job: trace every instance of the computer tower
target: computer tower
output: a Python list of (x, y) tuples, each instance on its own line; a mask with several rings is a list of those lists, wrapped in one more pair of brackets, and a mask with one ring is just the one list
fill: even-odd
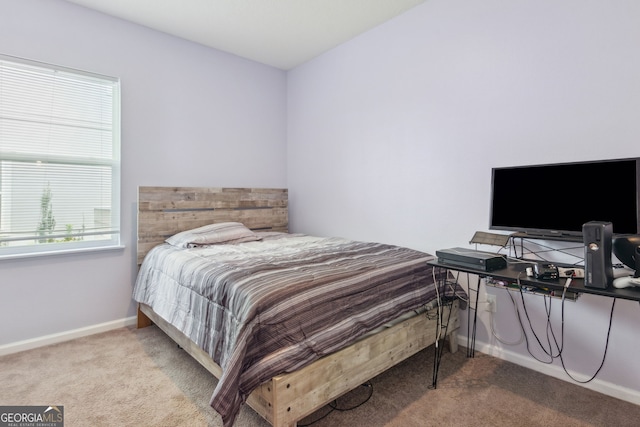
[(584, 261), (585, 265), (584, 287), (606, 289), (613, 283), (612, 252), (612, 245), (613, 227), (611, 222), (595, 221), (591, 221), (583, 224), (583, 238), (585, 257)]

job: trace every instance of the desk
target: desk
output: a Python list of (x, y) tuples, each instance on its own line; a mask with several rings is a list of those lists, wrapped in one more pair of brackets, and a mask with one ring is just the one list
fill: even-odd
[[(519, 260), (509, 262), (506, 268), (490, 271), (481, 270), (459, 266), (453, 264), (443, 263), (435, 260), (429, 262), (429, 265), (454, 271), (458, 271), (473, 274), (482, 277), (492, 277), (501, 280), (516, 282), (515, 281), (519, 280), (521, 284), (536, 287), (562, 291), (565, 283), (566, 278), (560, 278), (556, 280), (540, 280), (526, 275), (526, 268), (531, 267), (536, 263), (535, 261)], [(606, 289), (593, 288), (584, 286), (584, 279), (574, 278), (571, 283), (569, 289), (577, 293), (584, 293), (624, 299), (636, 301), (640, 301), (640, 287), (621, 288), (621, 289), (610, 287)]]
[[(441, 262), (435, 260), (428, 262), (431, 267), (473, 274), (478, 276), (478, 280), (477, 287), (474, 291), (479, 295), (480, 285), (483, 278), (492, 278), (512, 282), (519, 282), (521, 285), (547, 289), (562, 292), (567, 279), (565, 278), (560, 278), (556, 280), (539, 280), (534, 277), (530, 277), (526, 275), (526, 268), (532, 266), (537, 262), (533, 261), (521, 260), (509, 261), (506, 268), (489, 271), (480, 270)], [(611, 287), (604, 289), (585, 287), (583, 279), (573, 278), (568, 289), (575, 293), (581, 293), (597, 295), (613, 298), (617, 298), (636, 301), (640, 301), (640, 287), (632, 287), (619, 289)], [(476, 297), (475, 308), (468, 304), (469, 315), (472, 308), (475, 312), (471, 331), (469, 328), (471, 324), (470, 318), (468, 324), (468, 340), (470, 340), (468, 347), (468, 357), (474, 357), (475, 348), (475, 334), (477, 319), (477, 313), (478, 297)], [(436, 276), (447, 278), (446, 274)]]

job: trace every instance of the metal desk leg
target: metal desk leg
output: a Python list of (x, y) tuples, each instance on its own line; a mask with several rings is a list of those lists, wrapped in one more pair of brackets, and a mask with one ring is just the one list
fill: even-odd
[[(471, 304), (468, 304), (467, 337), (467, 357), (472, 358), (475, 356), (475, 342), (477, 325), (478, 309), (478, 303), (480, 292), (480, 288), (482, 281), (482, 277), (478, 276), (477, 284), (475, 289), (468, 288), (470, 299), (471, 291), (476, 293), (475, 303), (473, 309), (471, 309)], [(474, 312), (473, 317), (473, 322), (471, 322), (471, 310), (475, 311)]]
[[(448, 270), (438, 268), (438, 272), (437, 276), (442, 278), (437, 280), (435, 284), (438, 288), (439, 304), (440, 309), (438, 310), (437, 319), (437, 331), (434, 349), (435, 347), (432, 384), (432, 388), (437, 388), (437, 382), (438, 374), (444, 348), (444, 343), (447, 336), (448, 328), (451, 317), (454, 299), (449, 300), (444, 298), (444, 294), (446, 286), (447, 276)], [(446, 321), (443, 318), (444, 307), (448, 307), (449, 309), (448, 315)]]

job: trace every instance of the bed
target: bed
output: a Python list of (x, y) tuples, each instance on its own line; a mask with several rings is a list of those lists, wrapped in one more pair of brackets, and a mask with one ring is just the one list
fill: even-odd
[[(231, 426), (241, 405), (245, 402), (275, 427), (290, 426), (321, 407), (419, 351), (449, 336), (450, 351), (456, 351), (458, 288), (437, 289), (434, 283), (445, 283), (427, 263), (433, 256), (405, 248), (389, 245), (288, 233), (288, 193), (285, 189), (163, 187), (140, 187), (138, 196), (138, 262), (140, 269), (134, 290), (134, 299), (139, 302), (138, 327), (144, 327), (154, 323), (220, 380), (211, 398), (211, 406), (221, 414), (225, 426)], [(223, 240), (216, 240), (227, 229), (234, 230)], [(214, 240), (200, 240), (203, 235)]]

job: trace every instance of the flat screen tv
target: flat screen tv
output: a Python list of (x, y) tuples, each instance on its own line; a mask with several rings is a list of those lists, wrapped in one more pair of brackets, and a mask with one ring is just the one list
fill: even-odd
[(582, 224), (591, 221), (606, 221), (612, 223), (614, 236), (640, 235), (639, 195), (640, 183), (640, 158), (607, 160), (508, 167), (496, 167), (492, 169), (490, 229), (525, 233), (531, 237), (570, 240), (582, 240)]

